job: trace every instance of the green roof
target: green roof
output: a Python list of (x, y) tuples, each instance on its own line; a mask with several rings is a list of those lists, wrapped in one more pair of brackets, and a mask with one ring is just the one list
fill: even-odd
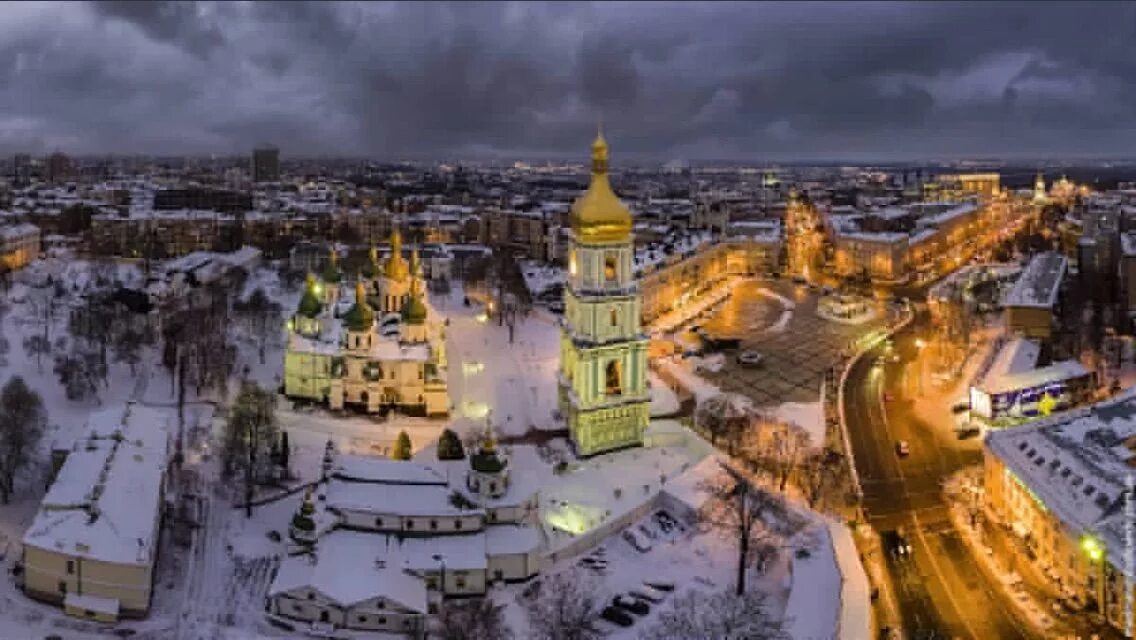
[(402, 307), (401, 314), (403, 321), (409, 324), (421, 324), (425, 322), (428, 313), (425, 305), (422, 301), (416, 294), (412, 294), (409, 299)]
[(374, 322), (374, 313), (370, 306), (363, 300), (357, 300), (350, 308), (343, 318), (343, 320), (348, 329), (352, 331), (365, 331), (371, 328)]
[(298, 308), (298, 313), (303, 316), (310, 318), (316, 318), (322, 310), (322, 304), (312, 287), (307, 287), (300, 301)]
[(321, 276), (324, 281), (328, 283), (337, 283), (341, 281), (342, 277), (342, 271), (340, 270), (335, 262), (329, 260), (322, 273)]
[(507, 466), (507, 462), (496, 454), (496, 452), (489, 452), (479, 451), (470, 458), (471, 465), (474, 470), (483, 473), (497, 473), (503, 470)]

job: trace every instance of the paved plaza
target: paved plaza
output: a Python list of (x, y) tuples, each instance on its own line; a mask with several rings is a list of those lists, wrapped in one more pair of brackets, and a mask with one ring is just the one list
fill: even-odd
[[(850, 350), (850, 344), (858, 337), (884, 326), (887, 315), (882, 308), (877, 319), (859, 326), (849, 326), (825, 320), (815, 315), (819, 294), (787, 281), (748, 281), (737, 287), (732, 297), (701, 325), (710, 335), (739, 337), (742, 341), (741, 350), (756, 350), (765, 357), (762, 367), (747, 368), (736, 364), (733, 352), (728, 352), (725, 365), (719, 372), (702, 372), (701, 375), (724, 391), (741, 393), (753, 399), (757, 405), (773, 405), (785, 402), (811, 402), (817, 400), (824, 372), (836, 362), (842, 350)], [(758, 292), (766, 288), (794, 302), (792, 316), (782, 331), (776, 326), (783, 311), (782, 302)]]

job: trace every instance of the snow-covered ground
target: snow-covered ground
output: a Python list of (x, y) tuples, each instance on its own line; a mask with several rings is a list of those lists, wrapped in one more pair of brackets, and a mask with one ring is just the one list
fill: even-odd
[[(675, 358), (660, 358), (653, 363), (660, 369), (664, 371), (695, 397), (696, 401), (700, 403), (722, 393), (721, 388), (697, 374), (697, 369), (704, 364), (704, 359), (695, 357), (685, 359)], [(823, 446), (825, 435), (825, 428), (822, 403), (819, 399), (813, 402), (787, 402), (764, 409), (779, 419), (797, 424), (808, 433), (812, 442), (817, 446)]]
[[(0, 639), (40, 638), (53, 633), (64, 639), (102, 637), (119, 628), (132, 628), (138, 638), (181, 640), (279, 638), (296, 636), (269, 626), (262, 615), (264, 593), (284, 545), (269, 536), (283, 533), (302, 496), (296, 492), (255, 508), (250, 519), (235, 506), (234, 483), (221, 480), (213, 443), (199, 436), (187, 443), (186, 467), (198, 477), (203, 519), (188, 549), (164, 537), (151, 613), (146, 620), (104, 625), (67, 618), (59, 609), (26, 599), (7, 576), (0, 581)], [(619, 531), (668, 490), (679, 491), (677, 481), (707, 457), (709, 447), (672, 421), (655, 421), (650, 446), (575, 462), (563, 440), (545, 446), (505, 445), (519, 475), (541, 491), (541, 513), (552, 551), (568, 551), (593, 531), (612, 564), (601, 588), (611, 594), (637, 587), (646, 576), (684, 586), (718, 590), (731, 584), (735, 551), (731, 538), (716, 530), (663, 534), (647, 515), (641, 522), (657, 536), (652, 551), (641, 555), (619, 537)], [(440, 430), (448, 425), (461, 433), (491, 421), (502, 436), (520, 436), (529, 431), (555, 428), (556, 374), (559, 358), (558, 320), (540, 312), (518, 319), (514, 332), (484, 317), (482, 308), (463, 306), (460, 286), (449, 295), (430, 300), (449, 320), (447, 331), (448, 374), (453, 410), (450, 420), (395, 417), (385, 420), (370, 416), (338, 417), (322, 409), (296, 410), (282, 402), (277, 415), (291, 437), (293, 469), (301, 481), (315, 478), (329, 438), (340, 452), (387, 454), (399, 431), (407, 431), (418, 457), (429, 457)], [(0, 372), (0, 383), (17, 371), (44, 397), (52, 425), (42, 447), (70, 446), (92, 409), (132, 400), (171, 409), (177, 400), (169, 377), (159, 363), (157, 349), (148, 349), (135, 369), (114, 362), (97, 399), (68, 402), (46, 356), (41, 369), (22, 347), (25, 338), (45, 330), (35, 311), (42, 308), (41, 291), (18, 283), (6, 297), (9, 307), (0, 328), (10, 347)], [(1, 565), (7, 570), (18, 557), (18, 543), (43, 494), (44, 466), (24, 478), (14, 503), (0, 506), (0, 549), (7, 551)], [(230, 329), (239, 349), (232, 387), (244, 376), (274, 389), (279, 385), (283, 340), (269, 339), (261, 359), (258, 337), (236, 322)], [(280, 306), (284, 319), (294, 310), (300, 290), (285, 287), (270, 268), (254, 270), (240, 293), (243, 298), (259, 287)], [(751, 584), (769, 594), (772, 609), (779, 616), (789, 600), (790, 554), (785, 554)], [(201, 426), (199, 435), (218, 434), (222, 421), (208, 419), (226, 398), (189, 392), (186, 426)], [(674, 377), (700, 401), (718, 392), (685, 363), (672, 363)], [(652, 416), (673, 414), (680, 408), (677, 395), (652, 373)], [(80, 261), (51, 265), (53, 276), (64, 278), (69, 290), (91, 280)], [(525, 584), (494, 590), (507, 605), (520, 637), (524, 637), (524, 623), (517, 600)], [(778, 407), (779, 416), (802, 424), (819, 415), (819, 402)], [(66, 295), (50, 329), (53, 338), (66, 333)], [(576, 564), (574, 553), (563, 553), (553, 572)], [(616, 630), (615, 638), (635, 638), (647, 620), (629, 630)], [(138, 278), (132, 266), (119, 267), (122, 279)], [(773, 294), (783, 302), (790, 313), (793, 303)]]
[(518, 436), (530, 430), (558, 428), (553, 416), (557, 401), (556, 374), (559, 362), (559, 328), (552, 317), (539, 313), (518, 317), (510, 344), (508, 326), (498, 326), (495, 320), (487, 318), (480, 306), (463, 307), (460, 287), (456, 287), (449, 297), (430, 300), (450, 321), (447, 331), (448, 381), (453, 410), (452, 416), (483, 420), (488, 417), (501, 435)]

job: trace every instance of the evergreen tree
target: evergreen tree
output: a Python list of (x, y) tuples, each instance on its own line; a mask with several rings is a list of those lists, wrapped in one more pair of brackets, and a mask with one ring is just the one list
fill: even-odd
[(399, 433), (390, 458), (397, 460), (410, 460), (412, 452), (412, 445), (408, 434), (404, 430)]
[(437, 456), (439, 460), (460, 460), (465, 458), (465, 453), (464, 448), (460, 439), (455, 432), (448, 428), (443, 430), (438, 442), (437, 449)]

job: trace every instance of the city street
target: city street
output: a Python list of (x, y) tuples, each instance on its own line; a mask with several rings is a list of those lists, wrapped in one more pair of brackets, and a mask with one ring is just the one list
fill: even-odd
[[(958, 440), (946, 425), (932, 426), (916, 417), (913, 407), (920, 398), (901, 393), (901, 388), (912, 389), (901, 380), (905, 364), (916, 359), (915, 330), (910, 328), (896, 335), (895, 342), (900, 361), (876, 367), (876, 358), (884, 353), (882, 347), (864, 356), (851, 370), (845, 390), (845, 408), (851, 442), (864, 493), (863, 508), (868, 521), (877, 532), (902, 531), (913, 553), (899, 559), (883, 551), (907, 638), (991, 638), (1008, 639), (1033, 637), (1020, 625), (996, 586), (983, 576), (952, 524), (939, 482), (960, 468), (981, 462), (981, 448), (979, 439)], [(901, 458), (896, 451), (899, 440), (908, 442), (911, 454)], [(945, 412), (948, 399), (940, 398)]]

